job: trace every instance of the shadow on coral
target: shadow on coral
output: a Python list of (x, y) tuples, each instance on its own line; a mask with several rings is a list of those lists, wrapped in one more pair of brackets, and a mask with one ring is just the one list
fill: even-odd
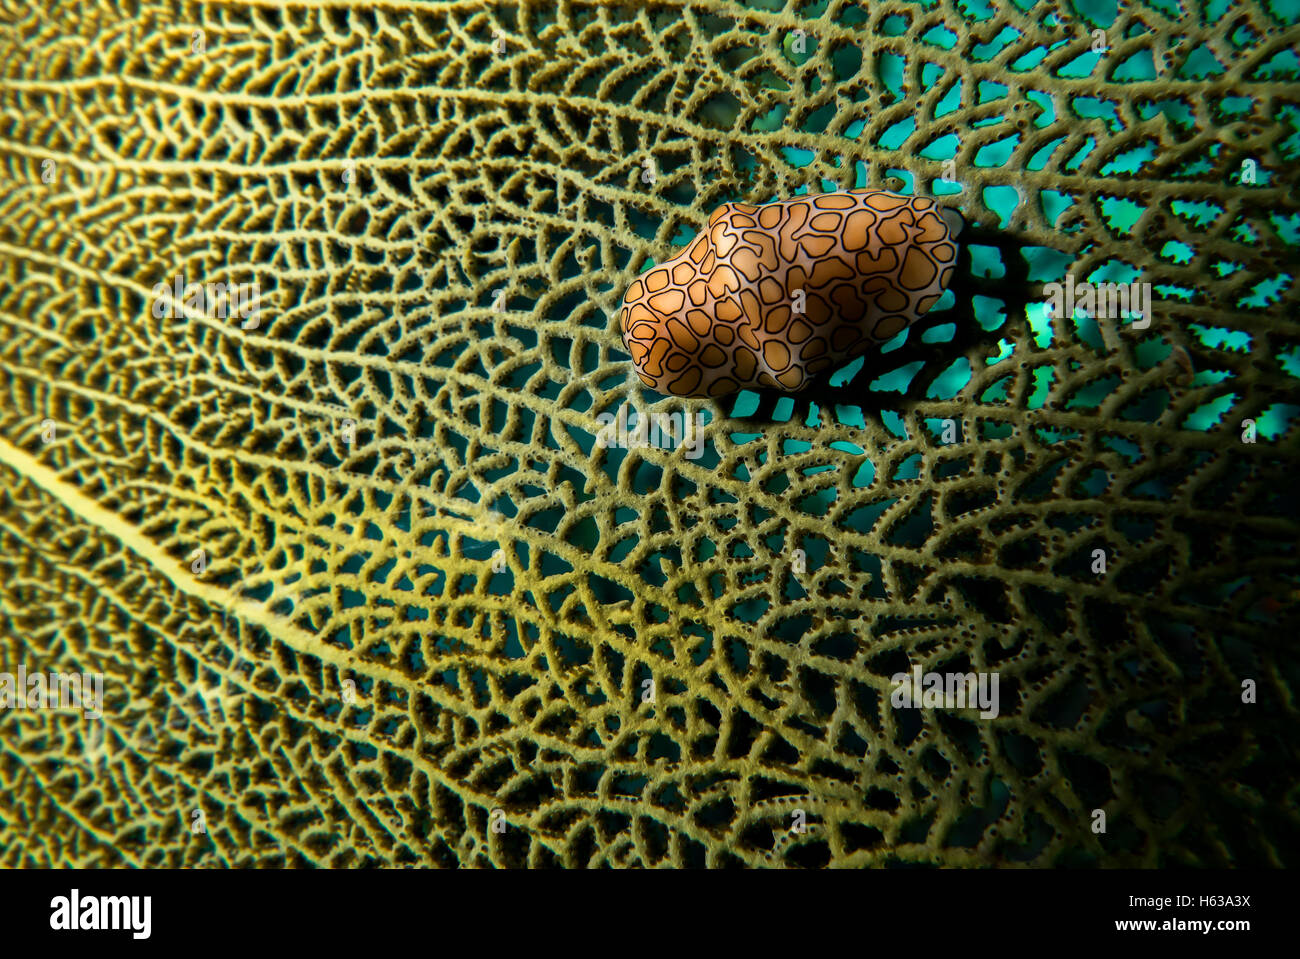
[[(983, 357), (997, 355), (996, 342), (1002, 335), (985, 330), (976, 317), (973, 298), (977, 296), (996, 298), (1005, 304), (1008, 321), (1025, 315), (1026, 306), (1041, 297), (1029, 279), (1029, 263), (1019, 252), (1029, 244), (996, 229), (967, 224), (962, 233), (955, 273), (948, 284), (956, 302), (949, 308), (929, 312), (910, 328), (904, 345), (886, 355), (873, 348), (866, 353), (863, 367), (847, 384), (831, 385), (837, 370), (818, 376), (808, 388), (796, 395), (792, 420), (805, 421), (814, 403), (824, 409), (839, 405), (859, 407), (863, 413), (879, 415), (883, 410), (904, 410), (925, 397), (938, 375), (956, 359), (984, 345)], [(920, 360), (924, 364), (903, 394), (870, 388), (877, 377), (873, 371), (890, 371)], [(996, 248), (1006, 272), (998, 277), (977, 276), (972, 268), (972, 245)], [(774, 411), (779, 399), (792, 395), (775, 389), (755, 390), (760, 400), (754, 412), (737, 418), (753, 423), (775, 423)], [(956, 330), (946, 342), (924, 342), (926, 332), (951, 324)]]

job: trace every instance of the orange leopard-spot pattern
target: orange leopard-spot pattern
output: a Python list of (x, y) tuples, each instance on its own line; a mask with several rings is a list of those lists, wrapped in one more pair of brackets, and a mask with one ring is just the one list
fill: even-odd
[(660, 392), (681, 396), (723, 396), (745, 388), (773, 388), (796, 393), (817, 374), (860, 355), (871, 346), (892, 338), (931, 308), (946, 289), (957, 255), (955, 232), (934, 200), (875, 190), (856, 190), (789, 199), (764, 205), (726, 204), (714, 211), (705, 230), (680, 254), (640, 276), (627, 290), (620, 316), (623, 339), (643, 383)]

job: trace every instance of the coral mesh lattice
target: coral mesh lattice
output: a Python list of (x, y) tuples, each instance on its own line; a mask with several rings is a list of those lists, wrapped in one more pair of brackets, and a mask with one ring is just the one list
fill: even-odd
[[(104, 673), (104, 719), (33, 709), (0, 714), (0, 861), (3, 865), (718, 864), (1296, 864), (1296, 609), (1297, 161), (1300, 119), (1296, 16), (1279, 3), (1127, 5), (1119, 14), (1007, 3), (641, 4), (2, 2), (0, 15), (0, 652), (4, 666)], [(679, 402), (636, 387), (611, 316), (637, 272), (674, 254), (719, 204), (865, 186), (939, 196), (969, 219), (953, 293), (907, 335), (803, 396)], [(998, 673), (1000, 713), (890, 708), (891, 675), (914, 667)], [(1065, 277), (1152, 283), (1152, 323), (1044, 315), (1042, 288)], [(598, 415), (624, 405), (706, 418), (703, 452), (598, 447)], [(256, 283), (261, 307), (247, 318), (155, 309), (155, 285)]]

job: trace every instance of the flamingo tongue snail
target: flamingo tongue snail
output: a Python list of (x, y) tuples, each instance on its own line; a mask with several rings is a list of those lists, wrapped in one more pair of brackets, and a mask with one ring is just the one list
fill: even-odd
[(937, 302), (946, 289), (956, 260), (960, 215), (927, 198), (903, 196), (880, 190), (856, 190), (787, 199), (759, 206), (728, 202), (714, 211), (705, 230), (681, 253), (637, 278), (627, 290), (620, 316), (623, 339), (644, 385), (671, 395), (720, 397), (744, 389), (765, 388), (796, 392), (807, 386), (815, 375), (856, 357), (914, 323)]

